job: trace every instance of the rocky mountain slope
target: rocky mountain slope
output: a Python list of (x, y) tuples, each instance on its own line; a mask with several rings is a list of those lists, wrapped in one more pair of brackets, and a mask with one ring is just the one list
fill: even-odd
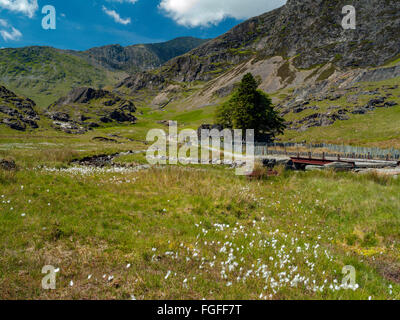
[(74, 89), (65, 96), (49, 106), (45, 114), (49, 118), (53, 121), (53, 127), (68, 133), (72, 133), (79, 134), (91, 129), (109, 125), (125, 124), (134, 124), (137, 119), (134, 115), (136, 108), (134, 104), (130, 99), (124, 98), (114, 93), (104, 90), (98, 90), (84, 87)]
[(76, 54), (86, 59), (92, 63), (96, 63), (108, 69), (132, 72), (151, 70), (159, 67), (166, 62), (171, 59), (186, 53), (195, 48), (208, 41), (207, 39), (201, 39), (190, 37), (181, 37), (163, 43), (143, 44), (135, 45), (124, 47), (120, 45), (112, 45), (89, 49), (89, 50), (82, 52), (73, 52)]
[(40, 118), (35, 108), (36, 104), (32, 100), (18, 96), (14, 93), (6, 88), (0, 85), (0, 123), (9, 127), (16, 130), (23, 131), (29, 128), (33, 129), (38, 128), (37, 122)]
[[(377, 0), (354, 0), (353, 4), (357, 11), (357, 30), (344, 30), (341, 25), (343, 17), (342, 10), (343, 6), (349, 4), (343, 0), (289, 0), (285, 6), (246, 21), (223, 35), (206, 43), (186, 54), (170, 60), (158, 73), (159, 78), (182, 82), (190, 82), (198, 80), (207, 81), (214, 79), (241, 64), (251, 60), (253, 65), (257, 63), (269, 61), (281, 68), (280, 73), (282, 80), (293, 77), (292, 74), (297, 70), (313, 69), (331, 63), (337, 68), (351, 68), (377, 66), (381, 65), (400, 54), (400, 2), (396, 0), (381, 1)], [(282, 59), (269, 60), (275, 57)], [(127, 79), (131, 84), (133, 79)]]

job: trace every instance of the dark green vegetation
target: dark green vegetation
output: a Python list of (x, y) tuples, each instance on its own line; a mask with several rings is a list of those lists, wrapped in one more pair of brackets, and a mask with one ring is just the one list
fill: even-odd
[(248, 73), (243, 78), (237, 90), (228, 101), (221, 106), (217, 112), (217, 123), (222, 125), (226, 128), (247, 130), (245, 129), (255, 129), (255, 139), (266, 139), (269, 141), (273, 140), (276, 136), (282, 134), (285, 128), (284, 121), (278, 114), (274, 108), (270, 99), (265, 93), (257, 89), (257, 83), (252, 74)]

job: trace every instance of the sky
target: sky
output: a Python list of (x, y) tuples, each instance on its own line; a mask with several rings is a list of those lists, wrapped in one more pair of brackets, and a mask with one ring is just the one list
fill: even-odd
[(62, 49), (85, 50), (94, 47), (112, 44), (120, 44), (124, 46), (142, 43), (150, 43), (161, 42), (184, 36), (190, 36), (202, 38), (213, 38), (222, 34), (244, 20), (282, 6), (287, 0), (135, 0), (0, 0), (0, 48), (9, 47), (19, 47), (36, 45), (45, 46), (50, 46)]

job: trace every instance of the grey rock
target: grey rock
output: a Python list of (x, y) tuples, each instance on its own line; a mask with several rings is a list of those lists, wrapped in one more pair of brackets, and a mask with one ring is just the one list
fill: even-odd
[(306, 171), (321, 171), (325, 169), (325, 167), (324, 166), (312, 165), (307, 165), (305, 168)]
[(352, 164), (344, 162), (332, 162), (334, 163), (330, 163), (323, 166), (328, 169), (333, 169), (339, 171), (344, 171), (351, 170), (355, 167)]
[(15, 161), (12, 160), (0, 159), (0, 167), (1, 169), (9, 171), (16, 170), (17, 167), (16, 166)]

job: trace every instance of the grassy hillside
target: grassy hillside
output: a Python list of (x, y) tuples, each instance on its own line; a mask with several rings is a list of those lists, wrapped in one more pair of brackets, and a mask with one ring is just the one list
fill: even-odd
[(4, 85), (11, 90), (24, 95), (34, 100), (40, 108), (47, 107), (48, 105), (67, 93), (74, 87), (85, 86), (102, 87), (113, 84), (118, 81), (122, 75), (116, 73), (112, 73), (102, 68), (93, 66), (81, 58), (68, 54), (56, 49), (48, 47), (29, 47), (20, 49), (0, 49), (0, 83)]
[[(359, 83), (359, 85), (365, 92), (376, 90), (376, 94), (360, 95), (357, 99), (356, 105), (365, 105), (372, 99), (389, 94), (388, 101), (393, 101), (399, 104), (397, 106), (389, 108), (377, 108), (373, 111), (363, 115), (357, 115), (349, 114), (350, 119), (345, 121), (338, 121), (332, 125), (327, 127), (314, 127), (302, 132), (287, 130), (281, 139), (287, 141), (294, 141), (321, 142), (339, 144), (346, 144), (371, 146), (375, 146), (385, 148), (400, 148), (400, 88), (388, 90), (383, 90), (384, 87), (389, 88), (393, 88), (400, 83), (400, 78), (397, 78), (378, 82)], [(314, 113), (328, 111), (328, 107), (338, 106), (352, 110), (353, 104), (349, 103), (347, 99), (351, 94), (349, 94), (335, 101), (324, 100), (322, 101), (311, 101), (310, 105), (317, 106), (319, 110), (310, 110), (297, 114), (291, 113), (285, 116), (285, 120), (290, 121), (297, 120)], [(278, 92), (275, 96), (279, 96)]]

